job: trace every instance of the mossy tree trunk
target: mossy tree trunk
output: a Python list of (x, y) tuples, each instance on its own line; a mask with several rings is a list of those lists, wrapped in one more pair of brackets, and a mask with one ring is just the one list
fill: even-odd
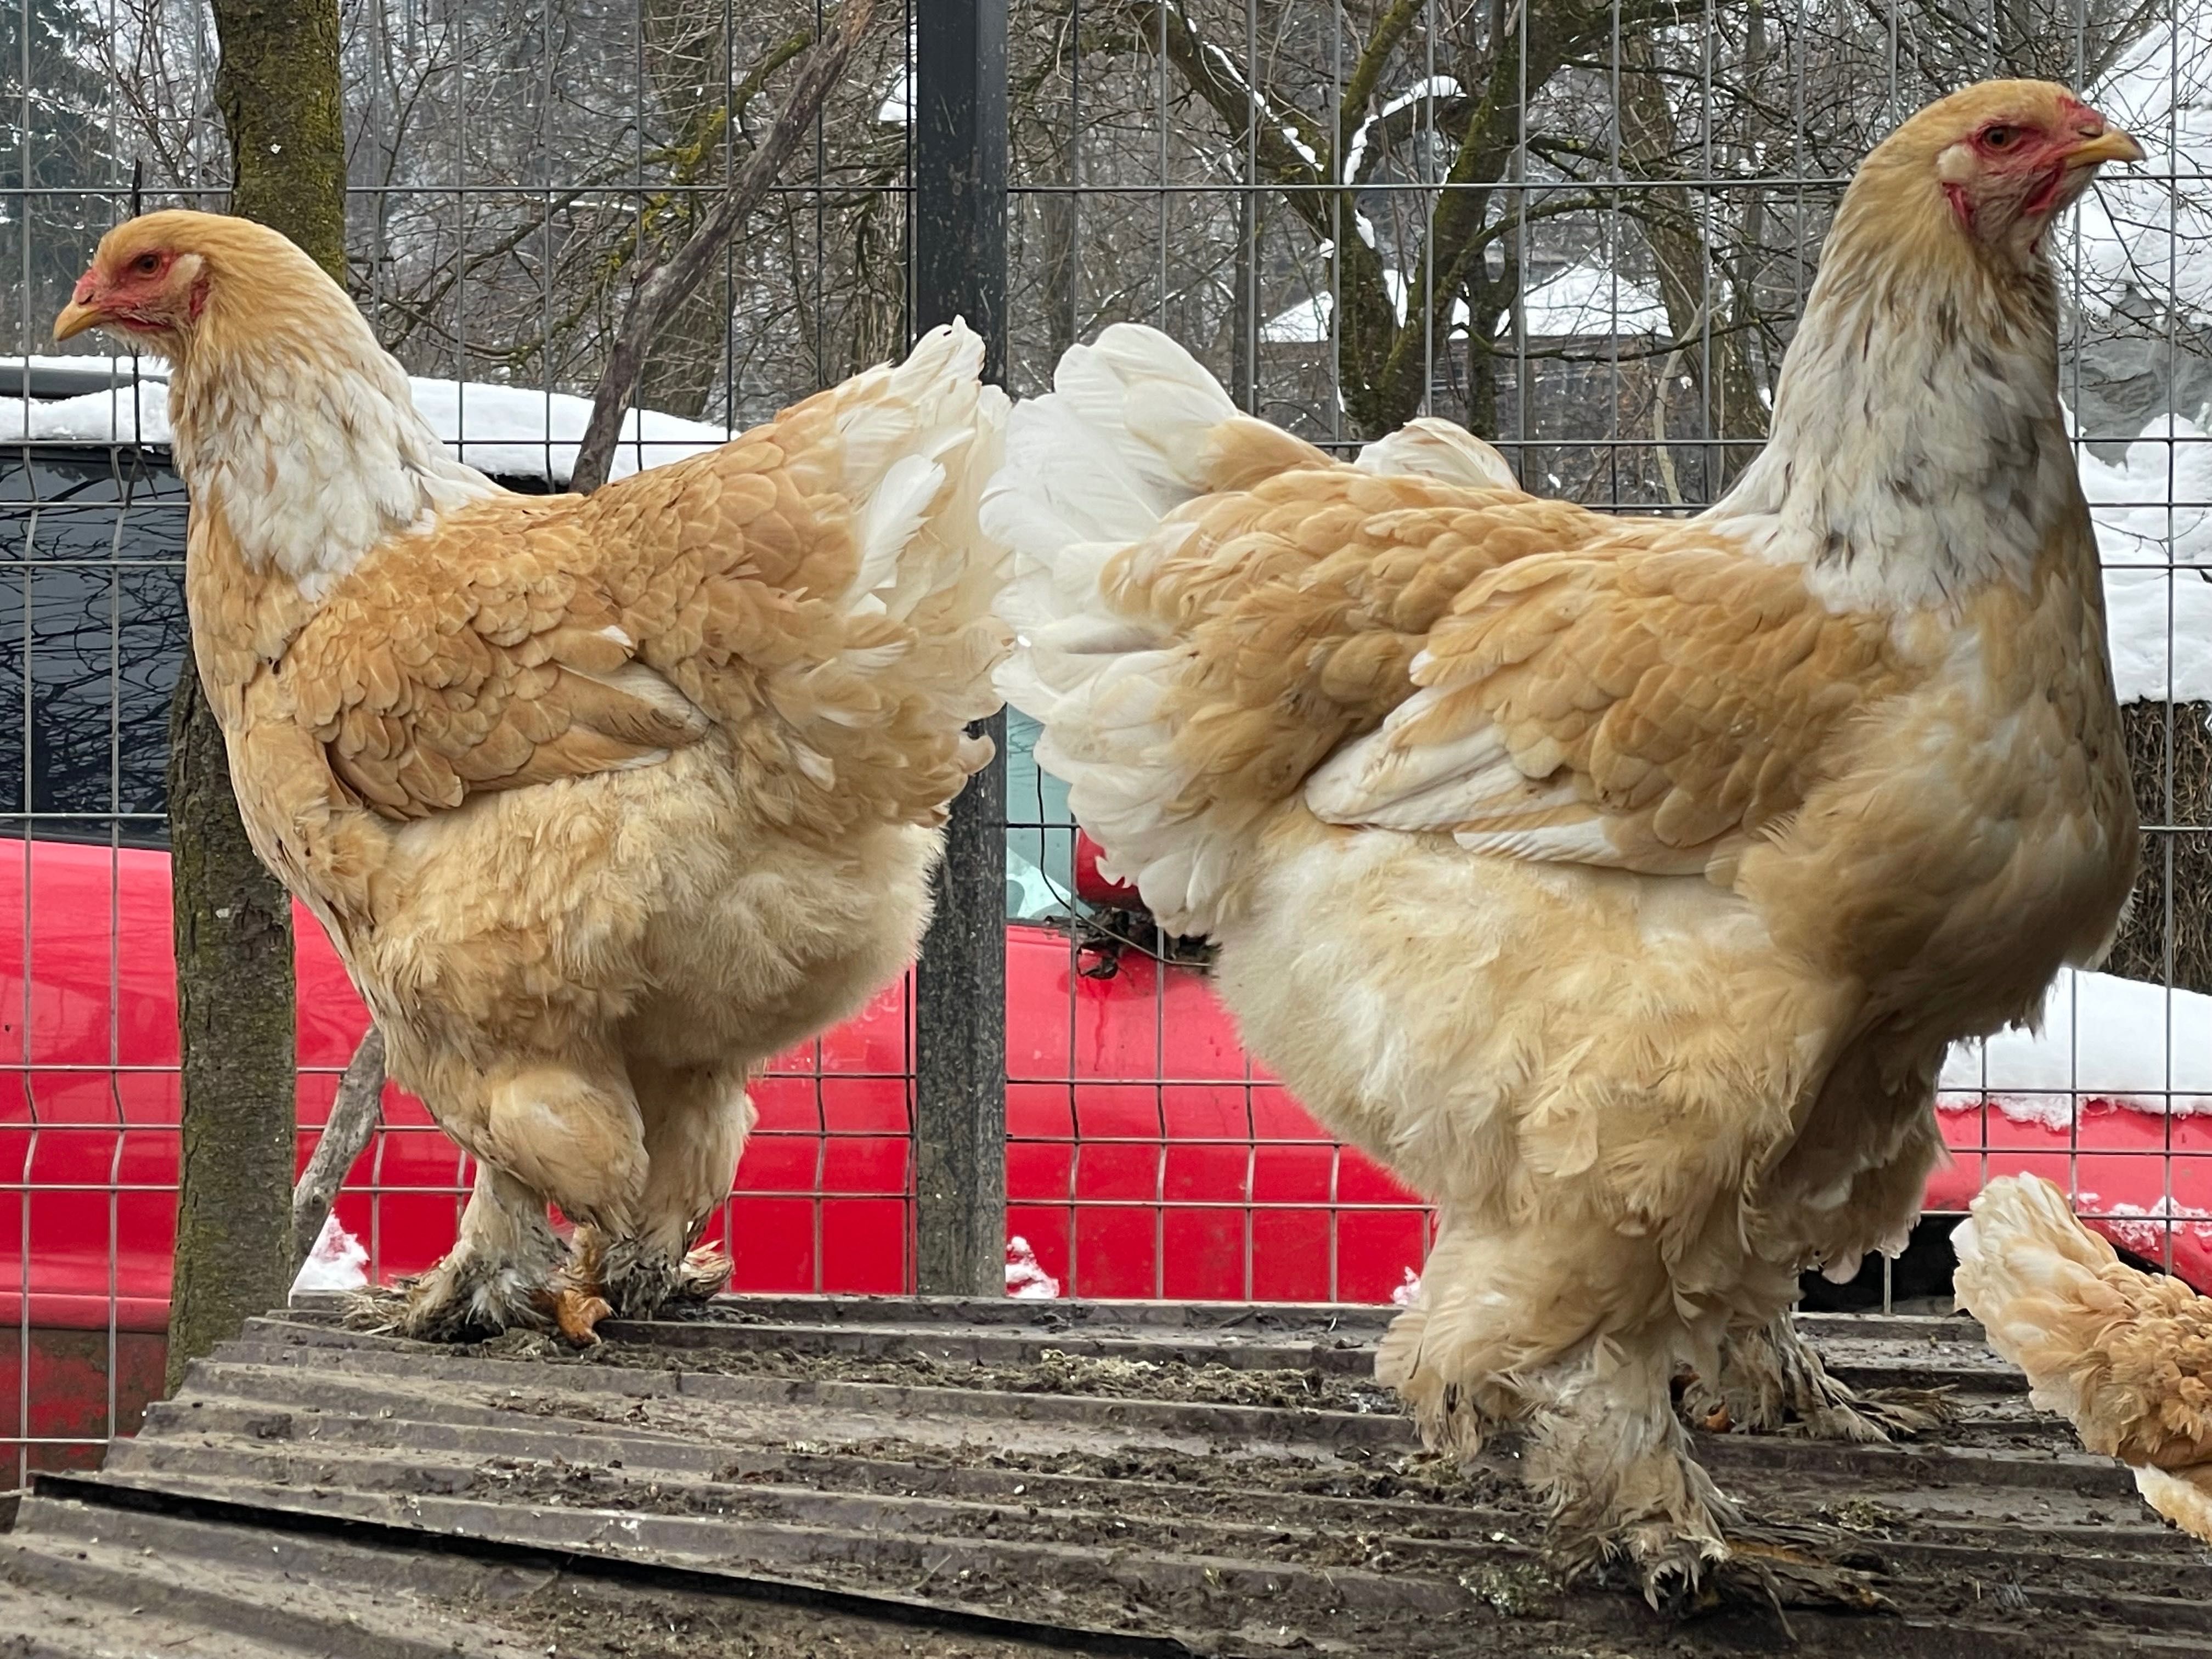
[[(251, 851), (231, 787), (223, 737), (195, 673), (179, 675), (171, 719), (168, 793), (183, 1081), (180, 1182), (167, 1362), (167, 1386), (175, 1389), (187, 1364), (237, 1333), (246, 1319), (283, 1302), (293, 1270), (292, 1198), (296, 1093), (293, 944), (289, 899)], [(345, 177), (336, 0), (214, 0), (222, 56), (216, 90), (234, 157), (232, 210), (285, 233), (343, 283), (344, 277)]]
[[(1513, 173), (1528, 101), (1571, 66), (1604, 60), (1612, 46), (1674, 15), (1660, 0), (1490, 0), (1455, 9), (1458, 21), (1435, 44), (1461, 91), (1389, 99), (1384, 88), (1428, 14), (1421, 0), (1372, 0), (1364, 42), (1347, 58), (1332, 121), (1313, 116), (1270, 85), (1247, 85), (1236, 42), (1208, 39), (1188, 8), (1172, 0), (1107, 0), (1084, 11), (1098, 46), (1118, 53), (1160, 54), (1224, 125), (1239, 157), (1250, 147), (1262, 182), (1287, 186), (1281, 206), (1326, 247), (1343, 406), (1358, 436), (1377, 439), (1414, 416), (1428, 397), (1431, 349), (1454, 338), (1461, 305), (1473, 319), (1468, 424), (1477, 432), (1496, 434), (1497, 362), (1522, 278), (1522, 243), (1531, 222), (1570, 210), (1564, 202), (1529, 204)], [(1437, 138), (1448, 157), (1425, 242), (1397, 295), (1383, 249), (1357, 233), (1360, 194), (1382, 156), (1425, 131)], [(1358, 175), (1344, 176), (1356, 143), (1364, 156)], [(1502, 255), (1502, 275), (1491, 272), (1492, 252)]]
[(234, 161), (231, 211), (276, 228), (300, 246), (343, 285), (345, 282), (345, 149), (339, 70), (340, 14), (335, 0), (213, 0), (221, 55), (215, 95), (228, 131)]

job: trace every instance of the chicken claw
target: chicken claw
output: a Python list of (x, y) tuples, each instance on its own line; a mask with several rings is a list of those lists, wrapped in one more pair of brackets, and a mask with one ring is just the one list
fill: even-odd
[(1880, 1562), (1859, 1544), (1844, 1544), (1832, 1559), (1823, 1539), (1796, 1529), (1749, 1528), (1731, 1537), (1727, 1555), (1702, 1587), (1697, 1612), (1728, 1606), (1760, 1605), (1771, 1607), (1780, 1616), (1784, 1607), (1817, 1608), (1827, 1612), (1875, 1613), (1895, 1612), (1894, 1604), (1875, 1587)]
[(621, 1318), (636, 1320), (684, 1316), (723, 1291), (734, 1268), (731, 1258), (717, 1247), (699, 1246), (679, 1256), (651, 1241), (635, 1238), (608, 1239), (595, 1231), (580, 1228), (573, 1271), (585, 1273)]
[(674, 1297), (680, 1303), (704, 1303), (724, 1291), (734, 1271), (734, 1262), (728, 1254), (717, 1247), (702, 1245), (689, 1251), (679, 1267)]
[(556, 1328), (562, 1337), (577, 1346), (594, 1346), (601, 1340), (595, 1329), (599, 1322), (612, 1315), (611, 1305), (588, 1285), (570, 1283), (548, 1293), (547, 1303)]
[(546, 1321), (538, 1304), (544, 1293), (512, 1272), (472, 1257), (460, 1247), (427, 1273), (399, 1279), (388, 1288), (374, 1287), (353, 1293), (344, 1305), (341, 1318), (349, 1328), (428, 1341), (464, 1341), (486, 1339), (510, 1328), (543, 1328)]
[(1718, 1388), (1696, 1377), (1685, 1394), (1685, 1406), (1706, 1431), (1785, 1434), (1854, 1443), (1881, 1443), (1940, 1428), (1954, 1413), (1945, 1390), (1893, 1389), (1861, 1393), (1833, 1376), (1786, 1312), (1762, 1328), (1731, 1334), (1723, 1343)]
[(605, 1294), (605, 1245), (595, 1229), (579, 1226), (571, 1243), (571, 1255), (543, 1296), (544, 1304), (560, 1335), (579, 1347), (596, 1345), (600, 1340), (596, 1328), (601, 1321), (612, 1316), (615, 1310)]
[(1570, 1564), (1564, 1577), (1570, 1583), (1601, 1571), (1617, 1555), (1634, 1571), (1637, 1587), (1655, 1613), (1683, 1620), (1731, 1608), (1771, 1608), (1787, 1625), (1785, 1607), (1864, 1613), (1894, 1612), (1894, 1606), (1875, 1586), (1880, 1563), (1859, 1544), (1845, 1545), (1832, 1559), (1812, 1534), (1755, 1526), (1731, 1526), (1724, 1543), (1686, 1531), (1666, 1532), (1654, 1525), (1634, 1528), (1619, 1542), (1585, 1553)]

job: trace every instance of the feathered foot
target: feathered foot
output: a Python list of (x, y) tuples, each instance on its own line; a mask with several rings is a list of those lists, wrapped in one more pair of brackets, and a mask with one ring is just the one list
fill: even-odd
[(1954, 1412), (1944, 1391), (1913, 1389), (1856, 1391), (1832, 1376), (1785, 1312), (1764, 1328), (1730, 1334), (1723, 1345), (1719, 1387), (1693, 1378), (1685, 1395), (1684, 1407), (1693, 1421), (1710, 1431), (1788, 1434), (1856, 1443), (1878, 1443), (1930, 1431), (1948, 1420)]
[(343, 1322), (353, 1328), (428, 1341), (454, 1342), (483, 1340), (511, 1328), (544, 1329), (548, 1322), (543, 1278), (523, 1267), (492, 1261), (463, 1243), (428, 1272), (398, 1281), (389, 1288), (374, 1287), (354, 1293), (343, 1309)]
[(1656, 1612), (1680, 1616), (1695, 1611), (1710, 1597), (1715, 1573), (1731, 1559), (1726, 1532), (1739, 1518), (1735, 1507), (1674, 1438), (1661, 1433), (1639, 1446), (1603, 1425), (1585, 1425), (1571, 1418), (1544, 1413), (1536, 1418), (1528, 1458), (1532, 1481), (1550, 1492), (1553, 1504), (1552, 1551), (1569, 1583), (1620, 1563), (1632, 1573), (1644, 1599)]
[(349, 1326), (424, 1340), (456, 1341), (485, 1339), (511, 1328), (545, 1329), (550, 1319), (548, 1290), (561, 1264), (563, 1247), (548, 1224), (544, 1199), (503, 1172), (480, 1161), (474, 1189), (461, 1220), (459, 1239), (452, 1250), (430, 1270), (386, 1290), (374, 1289), (356, 1294), (344, 1313)]
[(1868, 1613), (1893, 1612), (1895, 1607), (1876, 1587), (1884, 1563), (1863, 1544), (1840, 1534), (1832, 1537), (1805, 1530), (1745, 1523), (1732, 1528), (1726, 1552), (1687, 1612), (1697, 1613), (1727, 1607), (1764, 1606), (1778, 1612), (1791, 1607)]
[(1828, 1611), (1875, 1613), (1894, 1610), (1877, 1586), (1881, 1560), (1857, 1540), (1746, 1522), (1723, 1498), (1719, 1508), (1730, 1517), (1724, 1526), (1711, 1508), (1681, 1507), (1675, 1514), (1647, 1516), (1613, 1532), (1565, 1531), (1570, 1517), (1561, 1516), (1562, 1533), (1553, 1548), (1566, 1583), (1586, 1577), (1605, 1578), (1615, 1564), (1626, 1567), (1648, 1604), (1664, 1616), (1686, 1619), (1729, 1607), (1814, 1608)]
[(732, 1259), (718, 1247), (702, 1245), (689, 1251), (679, 1266), (675, 1298), (681, 1303), (702, 1304), (724, 1292), (735, 1269)]
[(635, 1238), (609, 1239), (595, 1231), (580, 1228), (572, 1276), (584, 1276), (609, 1303), (613, 1316), (627, 1320), (664, 1318), (691, 1311), (724, 1290), (734, 1267), (731, 1259), (719, 1249), (702, 1245), (680, 1256), (651, 1241)]
[(1688, 1437), (1673, 1410), (1663, 1352), (1655, 1347), (1629, 1348), (1602, 1338), (1547, 1375), (1527, 1378), (1524, 1478), (1552, 1500), (1551, 1550), (1569, 1581), (1620, 1563), (1632, 1573), (1647, 1601), (1660, 1612), (1680, 1614), (1695, 1610), (1730, 1553), (1727, 1538), (1741, 1520), (1737, 1510), (1691, 1455)]

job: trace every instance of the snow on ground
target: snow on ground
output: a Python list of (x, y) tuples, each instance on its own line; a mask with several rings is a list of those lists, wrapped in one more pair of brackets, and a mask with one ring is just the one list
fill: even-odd
[[(589, 399), (564, 393), (416, 377), (410, 381), (415, 404), (447, 447), (467, 464), (495, 476), (567, 483), (591, 410)], [(52, 399), (0, 397), (0, 441), (33, 440), (167, 444), (171, 441), (165, 381), (148, 375), (131, 384), (76, 397)], [(726, 441), (724, 428), (654, 411), (633, 410), (626, 416), (610, 474), (616, 477), (714, 447)], [(97, 366), (110, 360), (69, 359)]]
[(1976, 1109), (1984, 1098), (2008, 1120), (2063, 1132), (2074, 1121), (2078, 1100), (2095, 1098), (2148, 1113), (2187, 1116), (2212, 1113), (2212, 996), (2102, 974), (2067, 970), (2054, 984), (2041, 1011), (2040, 1032), (2008, 1030), (1981, 1043), (1954, 1046), (1939, 1079), (1939, 1109), (1952, 1111)]
[(1055, 1299), (1060, 1295), (1060, 1283), (1043, 1270), (1024, 1237), (1015, 1235), (1007, 1240), (1005, 1271), (1006, 1291), (1009, 1297), (1019, 1299)]
[(368, 1253), (359, 1241), (342, 1226), (334, 1212), (327, 1216), (318, 1241), (300, 1268), (291, 1288), (295, 1291), (352, 1290), (367, 1285)]
[(9, 354), (0, 357), (0, 368), (35, 373), (60, 372), (78, 375), (105, 374), (118, 383), (137, 378), (166, 380), (170, 370), (160, 359), (82, 355)]
[[(1666, 334), (1668, 326), (1664, 308), (1655, 287), (1585, 263), (1566, 266), (1531, 287), (1523, 296), (1526, 335), (1530, 338), (1582, 337), (1599, 341), (1611, 335)], [(1261, 325), (1261, 338), (1266, 343), (1319, 343), (1329, 340), (1334, 295), (1323, 293), (1283, 310)], [(1408, 286), (1403, 272), (1386, 269), (1384, 281), (1397, 318), (1402, 324), (1408, 311)], [(1455, 301), (1451, 320), (1452, 336), (1463, 338), (1469, 313), (1464, 301)]]
[(2212, 437), (2189, 422), (2169, 416), (2148, 428), (2115, 466), (2083, 450), (2079, 455), (2081, 475), (2096, 522), (2105, 577), (2110, 637), (2118, 690), (2123, 701), (2212, 700)]
[(1668, 337), (1671, 331), (1663, 303), (1654, 284), (1620, 276), (1599, 266), (1577, 263), (1536, 283), (1522, 296), (1526, 334), (1530, 337), (1547, 337), (1652, 334)]
[[(2172, 296), (2183, 308), (2203, 316), (2212, 307), (2212, 195), (2203, 181), (2212, 170), (2212, 106), (2199, 46), (2176, 63), (2179, 42), (2202, 43), (2212, 24), (2212, 6), (2201, 0), (2181, 0), (2172, 28), (2153, 26), (2129, 58), (2090, 94), (2090, 101), (2104, 114), (2137, 137), (2149, 155), (2142, 165), (2107, 167), (2081, 208), (2076, 234), (2087, 303), (2110, 305), (2127, 289), (2151, 296)], [(2055, 249), (2063, 263), (2070, 262), (2076, 242), (2071, 240)]]

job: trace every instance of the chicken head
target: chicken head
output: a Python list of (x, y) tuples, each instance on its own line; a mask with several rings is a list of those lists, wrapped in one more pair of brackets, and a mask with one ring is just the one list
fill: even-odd
[(2031, 269), (2050, 224), (2080, 197), (2105, 162), (2142, 161), (2141, 144), (2063, 87), (2040, 82), (2005, 80), (1981, 83), (1931, 104), (1911, 119), (1870, 159), (1865, 172), (1887, 187), (1873, 192), (1899, 224), (1911, 223), (1915, 200), (1932, 202), (1939, 193), (1947, 211), (1938, 216), (1963, 234), (1966, 246), (2000, 267), (2024, 272)]

